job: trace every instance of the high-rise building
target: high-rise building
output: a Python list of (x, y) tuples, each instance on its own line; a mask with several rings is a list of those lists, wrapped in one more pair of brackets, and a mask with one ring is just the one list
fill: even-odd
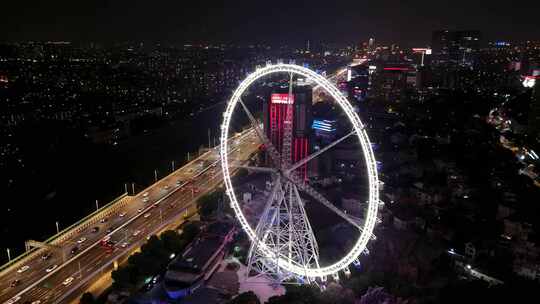
[[(286, 112), (288, 104), (293, 104), (293, 111), (292, 116), (293, 124), (291, 146), (291, 159), (293, 163), (298, 161), (308, 156), (310, 152), (310, 140), (312, 121), (312, 90), (311, 86), (296, 86), (293, 91), (292, 97), (289, 101), (288, 87), (282, 87), (274, 89), (267, 100), (264, 104), (263, 109), (264, 128), (267, 136), (278, 151), (282, 151), (284, 136), (284, 124), (286, 116)], [(307, 179), (307, 165), (298, 169), (299, 174)]]
[(448, 64), (456, 64), (471, 65), (473, 64), (477, 53), (480, 47), (481, 37), (480, 31), (474, 30), (454, 31), (444, 30), (434, 31), (432, 37), (432, 47), (437, 63)]
[(370, 38), (368, 44), (368, 51), (370, 52), (374, 51), (374, 46), (375, 42), (374, 38)]

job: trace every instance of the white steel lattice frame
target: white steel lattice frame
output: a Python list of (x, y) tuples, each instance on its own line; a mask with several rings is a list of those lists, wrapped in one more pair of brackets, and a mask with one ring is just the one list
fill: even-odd
[[(351, 264), (363, 253), (372, 237), (373, 230), (377, 222), (377, 215), (379, 204), (379, 183), (375, 159), (368, 136), (361, 120), (345, 97), (340, 93), (338, 89), (322, 76), (309, 69), (293, 64), (276, 64), (257, 69), (244, 80), (240, 84), (229, 101), (223, 115), (223, 122), (221, 126), (220, 154), (226, 192), (230, 200), (231, 205), (243, 229), (250, 239), (269, 260), (276, 260), (278, 265), (286, 271), (301, 277), (312, 278), (325, 277), (346, 269)], [(282, 257), (278, 256), (261, 240), (257, 237), (256, 233), (247, 221), (241, 209), (235, 194), (231, 179), (229, 163), (227, 155), (229, 128), (233, 113), (244, 92), (257, 80), (263, 77), (275, 73), (290, 73), (299, 75), (314, 82), (328, 93), (334, 99), (344, 112), (351, 123), (361, 146), (366, 166), (369, 188), (368, 203), (367, 210), (360, 236), (350, 251), (334, 264), (322, 267), (307, 268), (298, 265)]]
[[(317, 244), (298, 191), (294, 184), (290, 182), (283, 183), (279, 176), (274, 181), (274, 187), (256, 229), (256, 235), (266, 246), (268, 251), (272, 252), (271, 256), (266, 255), (265, 250), (261, 249), (258, 242), (252, 242), (249, 254), (248, 267), (248, 275), (252, 268), (261, 275), (267, 275), (280, 282), (290, 279), (297, 279), (300, 275), (291, 273), (280, 266), (278, 257), (282, 258), (299, 267), (305, 269), (313, 267), (319, 268), (318, 261), (319, 257)], [(309, 282), (311, 278), (304, 275), (300, 276)]]

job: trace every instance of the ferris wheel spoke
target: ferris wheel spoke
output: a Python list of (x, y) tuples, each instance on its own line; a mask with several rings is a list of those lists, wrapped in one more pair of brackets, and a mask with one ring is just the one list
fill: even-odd
[(241, 165), (236, 167), (248, 170), (257, 172), (270, 173), (276, 173), (278, 172), (276, 169), (268, 167), (261, 167), (247, 166)]
[(266, 136), (260, 128), (251, 112), (240, 98), (239, 102), (247, 115), (250, 122), (257, 135), (260, 139), (268, 151), (271, 159), (277, 169), (280, 167), (280, 155), (274, 146)]
[(347, 138), (352, 135), (357, 131), (353, 130), (352, 131), (321, 149), (316, 152), (315, 152), (299, 161), (292, 165), (286, 172), (288, 174), (302, 166), (320, 155), (327, 151)]
[(361, 221), (353, 218), (348, 215), (342, 211), (334, 205), (320, 193), (312, 187), (302, 181), (293, 174), (287, 176), (292, 183), (296, 185), (296, 187), (304, 192), (320, 203), (325, 206), (361, 231), (364, 229), (361, 225)]

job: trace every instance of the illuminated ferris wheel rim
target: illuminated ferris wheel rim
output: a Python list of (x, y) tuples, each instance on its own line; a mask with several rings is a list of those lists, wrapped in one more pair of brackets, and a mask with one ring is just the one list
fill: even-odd
[(252, 242), (257, 242), (261, 249), (270, 257), (274, 255), (268, 248), (265, 243), (257, 239), (255, 232), (248, 223), (241, 209), (235, 194), (231, 179), (227, 154), (228, 148), (228, 135), (231, 118), (236, 106), (244, 92), (257, 80), (270, 74), (279, 73), (290, 73), (300, 75), (314, 82), (332, 96), (346, 114), (353, 127), (361, 145), (368, 174), (369, 190), (368, 206), (364, 225), (360, 236), (353, 247), (342, 259), (331, 265), (318, 268), (308, 268), (300, 267), (281, 257), (277, 258), (279, 266), (288, 271), (297, 275), (311, 278), (324, 277), (334, 274), (346, 268), (356, 260), (364, 251), (369, 241), (372, 237), (373, 230), (377, 220), (377, 214), (379, 203), (379, 183), (375, 159), (369, 139), (363, 124), (351, 105), (338, 89), (322, 76), (309, 69), (293, 64), (277, 64), (258, 69), (242, 81), (231, 97), (223, 114), (223, 122), (221, 126), (220, 155), (225, 187), (233, 209), (242, 227)]

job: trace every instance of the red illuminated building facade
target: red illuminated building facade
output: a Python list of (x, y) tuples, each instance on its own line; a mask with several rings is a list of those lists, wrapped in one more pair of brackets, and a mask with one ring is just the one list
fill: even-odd
[[(266, 134), (278, 151), (282, 151), (284, 135), (284, 125), (286, 114), (288, 104), (293, 104), (293, 110), (292, 116), (293, 122), (293, 127), (291, 145), (291, 157), (292, 163), (300, 160), (309, 155), (310, 151), (310, 141), (312, 118), (312, 88), (308, 86), (295, 87), (291, 98), (289, 98), (288, 88), (283, 88), (275, 89), (267, 99), (263, 107), (264, 127)], [(307, 179), (308, 174), (307, 170), (308, 166), (306, 165), (298, 169), (299, 175)]]

